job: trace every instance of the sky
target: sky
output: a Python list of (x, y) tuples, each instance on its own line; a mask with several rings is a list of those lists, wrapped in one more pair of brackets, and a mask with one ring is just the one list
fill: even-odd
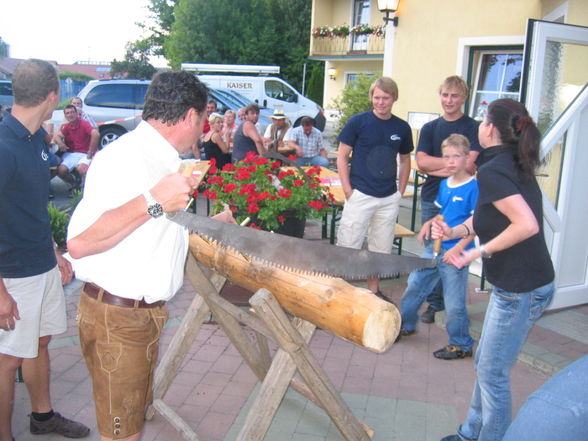
[[(149, 0), (100, 0), (96, 1), (82, 0), (73, 1), (57, 0), (0, 0), (0, 37), (10, 45), (10, 57), (15, 58), (37, 58), (56, 61), (60, 64), (72, 64), (77, 61), (111, 61), (115, 58), (119, 60), (123, 59), (127, 42), (136, 40), (142, 36), (142, 30), (134, 23), (141, 22), (150, 23), (148, 7)], [(165, 65), (164, 60), (156, 62), (157, 67)]]

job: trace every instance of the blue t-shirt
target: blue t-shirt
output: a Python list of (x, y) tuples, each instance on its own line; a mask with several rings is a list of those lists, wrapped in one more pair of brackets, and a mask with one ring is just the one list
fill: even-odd
[[(454, 186), (451, 185), (450, 178), (442, 179), (435, 204), (440, 208), (440, 213), (445, 217), (444, 221), (452, 228), (462, 223), (472, 215), (476, 206), (479, 192), (476, 178), (472, 177), (467, 181)], [(442, 250), (448, 250), (454, 246), (460, 239), (453, 239), (442, 242)], [(468, 249), (473, 247), (473, 241), (465, 248)]]
[(388, 197), (397, 191), (396, 179), (397, 173), (397, 154), (409, 154), (413, 149), (413, 143), (411, 129), (407, 122), (393, 115), (387, 121), (374, 116), (372, 110), (352, 116), (343, 129), (339, 137), (339, 141), (352, 147), (353, 153), (351, 160), (350, 181), (351, 187), (365, 194), (376, 197)]
[(7, 278), (20, 278), (34, 276), (48, 271), (57, 264), (53, 249), (49, 218), (47, 207), (49, 192), (49, 160), (43, 139), (45, 132), (42, 128), (33, 135), (15, 118), (6, 113), (0, 125), (0, 276)]
[[(479, 152), (481, 149), (478, 139), (478, 122), (468, 116), (465, 115), (454, 121), (447, 121), (441, 117), (435, 120), (429, 122), (423, 126), (420, 132), (417, 152), (423, 152), (431, 156), (442, 158), (441, 146), (442, 142), (452, 134), (460, 134), (468, 138), (471, 146), (471, 151)], [(425, 183), (421, 189), (421, 198), (425, 201), (433, 202), (438, 194), (439, 185), (443, 178), (435, 176), (428, 176)]]

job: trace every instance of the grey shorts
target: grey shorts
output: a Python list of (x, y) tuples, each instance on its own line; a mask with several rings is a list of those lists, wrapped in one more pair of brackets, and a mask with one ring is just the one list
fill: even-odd
[(38, 356), (39, 337), (59, 334), (66, 331), (67, 325), (65, 301), (60, 272), (57, 265), (54, 268), (43, 274), (22, 278), (3, 278), (7, 290), (17, 303), (20, 319), (15, 321), (15, 329), (11, 331), (0, 330), (0, 353), (21, 358), (34, 358)]

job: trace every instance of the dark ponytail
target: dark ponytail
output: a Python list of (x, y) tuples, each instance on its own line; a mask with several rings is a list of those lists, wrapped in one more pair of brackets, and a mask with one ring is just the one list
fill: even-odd
[(517, 155), (518, 165), (524, 177), (531, 180), (540, 162), (539, 156), (541, 135), (537, 127), (522, 104), (512, 99), (499, 99), (490, 103), (487, 113), (487, 120), (495, 126), (499, 133), (503, 144), (517, 145)]

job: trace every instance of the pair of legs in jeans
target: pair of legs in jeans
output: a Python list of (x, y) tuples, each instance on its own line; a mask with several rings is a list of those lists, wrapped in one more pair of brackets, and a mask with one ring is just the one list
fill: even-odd
[(481, 338), (476, 352), (475, 365), (477, 374), (472, 399), (466, 420), (458, 429), (459, 438), (452, 436), (444, 438), (444, 440), (454, 440), (459, 439), (483, 441), (502, 441), (512, 419), (512, 402), (510, 386), (510, 370), (514, 364), (532, 326), (550, 303), (555, 286), (551, 283), (529, 292), (521, 293), (512, 293), (495, 286), (487, 308)]
[[(418, 318), (418, 310), (429, 293), (441, 283), (443, 291), (447, 316), (446, 328), (449, 335), (449, 345), (460, 347), (462, 351), (471, 351), (474, 342), (469, 333), (469, 320), (465, 304), (467, 292), (468, 266), (459, 269), (442, 261), (444, 252), (441, 252), (437, 257), (437, 267), (429, 268), (411, 272), (408, 281), (408, 286), (402, 297), (400, 306), (402, 319), (402, 328), (411, 331), (416, 330)], [(433, 255), (433, 247), (430, 243), (421, 257), (431, 259)]]
[(328, 158), (326, 158), (320, 155), (318, 155), (314, 157), (298, 157), (296, 160), (296, 164), (300, 166), (318, 166), (327, 167), (329, 166), (329, 162)]
[[(427, 291), (428, 297), (427, 295), (426, 300), (430, 308), (437, 312), (445, 309), (443, 290), (440, 281), (436, 286)], [(421, 224), (423, 224), (430, 219), (439, 214), (440, 209), (431, 201), (425, 201), (421, 199)], [(431, 240), (425, 241), (425, 245), (428, 245), (434, 241)]]

